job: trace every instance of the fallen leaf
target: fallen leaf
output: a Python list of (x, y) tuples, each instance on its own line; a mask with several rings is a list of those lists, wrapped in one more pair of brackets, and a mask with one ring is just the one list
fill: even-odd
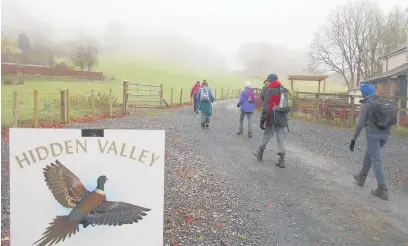
[(375, 229), (378, 231), (380, 231), (381, 227), (380, 226), (376, 226)]
[(194, 220), (190, 217), (186, 217), (185, 221), (188, 225), (189, 224)]
[(180, 244), (181, 243), (177, 242), (172, 245), (174, 246), (180, 246)]
[(242, 235), (238, 235), (238, 237), (242, 240), (247, 240), (248, 238), (246, 236)]
[(2, 236), (1, 241), (8, 241), (9, 239), (9, 237), (7, 236), (3, 237)]
[(204, 236), (200, 236), (199, 240), (202, 241), (204, 241)]
[(270, 204), (269, 203), (268, 208), (273, 208), (273, 206), (274, 205)]

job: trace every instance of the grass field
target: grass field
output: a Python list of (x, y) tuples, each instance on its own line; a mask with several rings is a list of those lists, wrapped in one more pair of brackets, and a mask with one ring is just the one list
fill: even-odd
[[(164, 99), (170, 104), (171, 88), (173, 88), (173, 95), (174, 103), (178, 103), (180, 99), (180, 89), (183, 89), (183, 102), (189, 101), (189, 91), (196, 80), (201, 80), (206, 79), (209, 83), (210, 88), (216, 89), (219, 97), (221, 93), (221, 88), (227, 89), (239, 89), (243, 87), (243, 83), (246, 79), (238, 75), (231, 73), (223, 73), (209, 72), (198, 70), (187, 69), (181, 65), (160, 63), (156, 61), (149, 61), (145, 59), (101, 57), (99, 66), (94, 70), (114, 75), (116, 79), (111, 81), (102, 81), (98, 82), (90, 81), (78, 81), (54, 80), (43, 78), (24, 78), (24, 85), (2, 85), (2, 125), (6, 125), (10, 124), (12, 117), (12, 95), (13, 91), (18, 91), (20, 100), (20, 120), (31, 120), (33, 113), (33, 94), (34, 90), (39, 90), (39, 97), (40, 119), (53, 119), (58, 118), (60, 90), (69, 89), (71, 97), (76, 102), (73, 106), (72, 114), (73, 116), (86, 114), (90, 109), (90, 103), (88, 99), (90, 97), (92, 88), (99, 97), (101, 103), (105, 99), (111, 89), (119, 104), (122, 102), (123, 79), (136, 83), (147, 84), (163, 84), (164, 88)], [(296, 82), (294, 87), (300, 91), (317, 91), (317, 82)], [(345, 91), (345, 87), (328, 82), (326, 92), (334, 92)], [(254, 87), (262, 87), (262, 80), (251, 80)], [(284, 84), (289, 85), (285, 79), (280, 79)]]

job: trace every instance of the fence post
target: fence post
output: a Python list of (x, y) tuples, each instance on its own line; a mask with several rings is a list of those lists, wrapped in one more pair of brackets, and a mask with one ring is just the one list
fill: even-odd
[(173, 103), (173, 88), (171, 88), (171, 100), (170, 104), (172, 107)]
[(396, 110), (397, 114), (396, 116), (397, 124), (396, 124), (398, 127), (400, 120), (400, 115), (401, 105), (401, 101), (398, 97), (396, 100), (397, 112)]
[(113, 105), (112, 94), (112, 89), (110, 89), (109, 98), (109, 117), (112, 117), (113, 115), (113, 107), (112, 103)]
[(39, 117), (38, 100), (38, 90), (34, 90), (34, 105), (33, 114), (34, 112), (33, 117), (33, 128), (38, 128), (39, 121)]
[(68, 125), (70, 122), (70, 113), (71, 107), (70, 102), (69, 89), (66, 89), (66, 101), (67, 103), (66, 110), (67, 120), (66, 118)]
[(319, 117), (320, 113), (320, 96), (318, 92), (316, 95), (316, 106), (315, 117), (314, 117), (316, 121)]
[(93, 117), (95, 114), (95, 100), (94, 89), (91, 89), (91, 113)]
[(163, 107), (163, 84), (160, 84), (160, 107)]
[(354, 96), (351, 95), (350, 97), (350, 101), (351, 105), (349, 115), (349, 127), (353, 127), (354, 119), (354, 111), (355, 109)]
[(226, 99), (229, 99), (229, 89), (227, 87), (227, 92)]
[(221, 99), (224, 99), (224, 91), (223, 93), (224, 89), (222, 87), (221, 95)]
[(17, 91), (13, 91), (13, 106), (12, 111), (13, 109), (12, 127), (15, 128), (18, 126), (19, 107), (19, 102), (18, 93)]
[(217, 89), (215, 87), (214, 99), (217, 100)]
[(183, 93), (183, 89), (181, 89), (180, 94), (180, 105), (182, 105), (182, 99)]
[(125, 114), (127, 113), (127, 98), (128, 84), (128, 80), (124, 80), (123, 83), (123, 108), (122, 113)]
[(62, 123), (66, 123), (66, 108), (67, 104), (66, 99), (66, 90), (61, 90), (61, 102), (60, 100), (61, 106), (61, 121)]

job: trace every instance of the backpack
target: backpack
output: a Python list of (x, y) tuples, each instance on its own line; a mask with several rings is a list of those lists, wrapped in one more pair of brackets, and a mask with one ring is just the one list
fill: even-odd
[(250, 103), (254, 103), (255, 101), (255, 96), (253, 91), (249, 90), (248, 91), (248, 102)]
[(201, 90), (200, 97), (200, 101), (209, 101), (210, 99), (209, 94), (208, 87), (203, 87), (199, 89)]
[(368, 117), (374, 124), (377, 128), (382, 129), (387, 129), (396, 124), (397, 122), (397, 108), (395, 104), (388, 100), (379, 98), (377, 98), (370, 102)]
[(200, 87), (194, 87), (193, 90), (193, 97), (195, 98), (197, 94), (200, 89)]
[(287, 113), (291, 111), (291, 107), (289, 105), (289, 90), (285, 88), (282, 86), (281, 85), (279, 89), (280, 91), (280, 98), (279, 105), (277, 105), (274, 107), (274, 111)]

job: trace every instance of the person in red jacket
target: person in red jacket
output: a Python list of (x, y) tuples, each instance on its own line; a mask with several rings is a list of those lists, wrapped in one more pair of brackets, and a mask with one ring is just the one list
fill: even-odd
[(197, 106), (198, 102), (197, 104), (196, 96), (198, 92), (200, 89), (200, 81), (196, 81), (196, 82), (192, 88), (191, 90), (190, 97), (192, 101), (193, 99), (193, 104), (194, 112), (198, 113)]
[(284, 144), (284, 130), (288, 125), (288, 121), (287, 114), (290, 110), (290, 108), (282, 110), (279, 109), (280, 100), (282, 95), (281, 90), (287, 91), (278, 80), (277, 74), (270, 74), (267, 78), (265, 92), (262, 109), (262, 113), (260, 123), (260, 127), (264, 132), (259, 148), (254, 154), (260, 162), (263, 160), (263, 154), (267, 144), (276, 132), (277, 146), (278, 148), (277, 155), (279, 155), (279, 159), (276, 165), (282, 168), (286, 167), (285, 166), (285, 159), (284, 159), (286, 152)]

